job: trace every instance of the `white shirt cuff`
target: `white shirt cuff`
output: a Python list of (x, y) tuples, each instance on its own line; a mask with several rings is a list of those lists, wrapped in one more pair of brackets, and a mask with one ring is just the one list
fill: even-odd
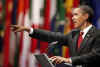
[(69, 59), (69, 60), (72, 64), (72, 59), (70, 58)]
[(33, 27), (32, 29), (31, 27), (30, 30), (29, 34), (32, 34), (34, 31)]

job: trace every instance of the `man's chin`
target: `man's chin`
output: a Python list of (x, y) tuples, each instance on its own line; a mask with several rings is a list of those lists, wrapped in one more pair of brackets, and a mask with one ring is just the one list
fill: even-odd
[(76, 29), (80, 29), (80, 27), (76, 26), (73, 27)]
[(74, 24), (74, 28), (77, 29), (79, 27), (75, 25)]

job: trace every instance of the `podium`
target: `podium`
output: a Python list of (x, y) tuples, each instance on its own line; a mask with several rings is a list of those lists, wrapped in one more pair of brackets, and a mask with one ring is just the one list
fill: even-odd
[(41, 65), (43, 67), (55, 67), (50, 60), (46, 54), (37, 54), (39, 55), (35, 55), (35, 56), (37, 60)]
[(47, 54), (37, 54), (39, 55), (35, 55), (35, 56), (37, 60), (41, 65), (43, 67), (73, 67), (72, 64), (67, 63), (63, 63), (54, 65), (50, 59), (48, 58)]

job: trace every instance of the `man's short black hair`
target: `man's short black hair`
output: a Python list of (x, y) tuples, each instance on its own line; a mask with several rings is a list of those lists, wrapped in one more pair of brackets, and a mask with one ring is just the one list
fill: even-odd
[(92, 23), (92, 20), (94, 16), (94, 12), (92, 8), (87, 5), (79, 5), (81, 6), (77, 7), (81, 9), (83, 13), (87, 13), (89, 16), (88, 20), (86, 21), (90, 21), (88, 22)]

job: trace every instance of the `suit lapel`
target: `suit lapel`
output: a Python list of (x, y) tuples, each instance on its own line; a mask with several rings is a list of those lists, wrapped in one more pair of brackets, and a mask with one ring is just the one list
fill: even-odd
[(74, 48), (76, 52), (77, 50), (77, 42), (79, 34), (80, 33), (76, 34), (76, 36), (74, 38), (74, 43), (73, 41), (74, 45), (72, 46), (76, 47)]
[(93, 26), (86, 35), (84, 39), (81, 44), (79, 51), (83, 50), (81, 49), (85, 47), (86, 47), (89, 42), (92, 41), (92, 37), (96, 28)]
[(73, 51), (76, 55), (77, 53), (77, 42), (79, 34), (80, 31), (78, 30), (79, 31), (74, 31), (73, 34), (72, 39), (73, 37), (73, 46), (72, 44), (73, 48)]

